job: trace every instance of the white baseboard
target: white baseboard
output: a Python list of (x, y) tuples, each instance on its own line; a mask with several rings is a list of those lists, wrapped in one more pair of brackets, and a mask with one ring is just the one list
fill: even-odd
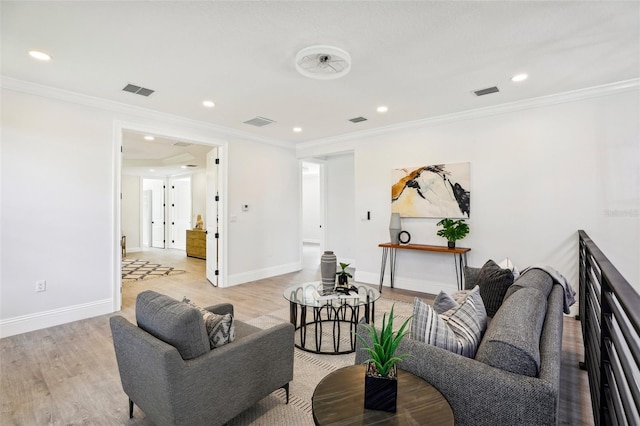
[(302, 262), (295, 262), (293, 263), (276, 266), (259, 270), (250, 271), (237, 274), (230, 274), (228, 275), (226, 284), (221, 284), (221, 287), (228, 287), (275, 276), (289, 273), (299, 271), (302, 269)]
[[(395, 288), (437, 295), (442, 290), (449, 294), (454, 293), (457, 289), (456, 283), (444, 283), (426, 280), (418, 280), (400, 277), (396, 275), (394, 281), (394, 288)], [(365, 271), (358, 271), (356, 268), (356, 281), (372, 285), (379, 286), (380, 277), (380, 273), (369, 272)], [(385, 274), (383, 285), (383, 290), (390, 287), (390, 274)]]
[(113, 299), (105, 299), (98, 301), (77, 305), (21, 316), (0, 320), (0, 338), (46, 328), (113, 312)]

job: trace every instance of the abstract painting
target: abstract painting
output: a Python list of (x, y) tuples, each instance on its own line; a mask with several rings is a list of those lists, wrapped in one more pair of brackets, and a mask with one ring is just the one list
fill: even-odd
[(469, 218), (470, 210), (470, 163), (466, 162), (403, 168), (393, 170), (391, 194), (392, 212), (400, 213), (400, 217), (445, 218)]

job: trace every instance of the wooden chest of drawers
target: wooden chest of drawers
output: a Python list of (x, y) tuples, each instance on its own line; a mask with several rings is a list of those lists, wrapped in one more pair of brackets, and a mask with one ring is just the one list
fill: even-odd
[(206, 259), (206, 232), (201, 230), (186, 230), (186, 250), (187, 256), (192, 257), (203, 259)]

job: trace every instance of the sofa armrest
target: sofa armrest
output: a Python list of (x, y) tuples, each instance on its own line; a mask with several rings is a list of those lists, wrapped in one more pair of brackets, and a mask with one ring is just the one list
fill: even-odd
[[(440, 391), (452, 407), (457, 426), (472, 425), (476, 426), (491, 425), (536, 425), (556, 423), (556, 411), (557, 391), (551, 382), (532, 377), (523, 376), (503, 371), (480, 362), (410, 338), (404, 338), (395, 353), (412, 355), (399, 362), (399, 367), (424, 379)], [(357, 342), (356, 363), (362, 363), (369, 357), (362, 347), (362, 342)], [(369, 341), (368, 335), (360, 323), (358, 333)]]
[(174, 370), (185, 364), (176, 348), (154, 337), (150, 334), (134, 325), (120, 315), (116, 315), (110, 318), (110, 324), (118, 367), (123, 389), (130, 399), (147, 413), (155, 413), (170, 420), (174, 418), (170, 408), (169, 390), (171, 386), (171, 380), (169, 376), (163, 373), (170, 365)]
[(205, 307), (205, 309), (211, 312), (215, 313), (219, 315), (231, 314), (233, 316), (234, 312), (234, 308), (232, 304), (228, 303), (220, 303), (222, 304), (218, 304), (207, 307)]
[[(180, 402), (182, 406), (189, 406), (190, 419), (183, 419), (185, 424), (205, 424), (215, 417), (226, 422), (275, 390), (289, 383), (293, 378), (294, 338), (294, 327), (289, 323), (282, 323), (265, 330), (261, 330), (217, 348), (202, 356), (185, 362), (186, 368), (175, 377), (172, 398)], [(225, 404), (214, 404), (219, 395)]]

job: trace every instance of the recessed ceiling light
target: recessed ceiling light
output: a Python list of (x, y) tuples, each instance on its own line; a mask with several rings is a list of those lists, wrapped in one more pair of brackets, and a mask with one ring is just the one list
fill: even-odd
[(155, 169), (149, 169), (149, 172), (155, 172)]
[(377, 108), (377, 112), (382, 113), (384, 113), (388, 111), (388, 107), (383, 105), (382, 105), (378, 107)]
[(144, 136), (144, 139), (148, 141), (153, 141), (155, 138), (153, 136), (147, 135), (148, 136)]
[(29, 51), (29, 55), (33, 58), (42, 61), (47, 61), (51, 60), (51, 56), (43, 52), (32, 50), (33, 51)]
[(206, 100), (202, 102), (203, 106), (204, 106), (208, 108), (212, 108), (216, 105), (215, 104), (213, 101), (209, 100)]
[(524, 74), (518, 74), (512, 77), (511, 80), (511, 81), (516, 82), (520, 82), (526, 80), (528, 77), (528, 75), (523, 73)]
[(294, 132), (298, 133), (302, 132), (302, 128), (300, 127), (294, 127), (293, 130)]

